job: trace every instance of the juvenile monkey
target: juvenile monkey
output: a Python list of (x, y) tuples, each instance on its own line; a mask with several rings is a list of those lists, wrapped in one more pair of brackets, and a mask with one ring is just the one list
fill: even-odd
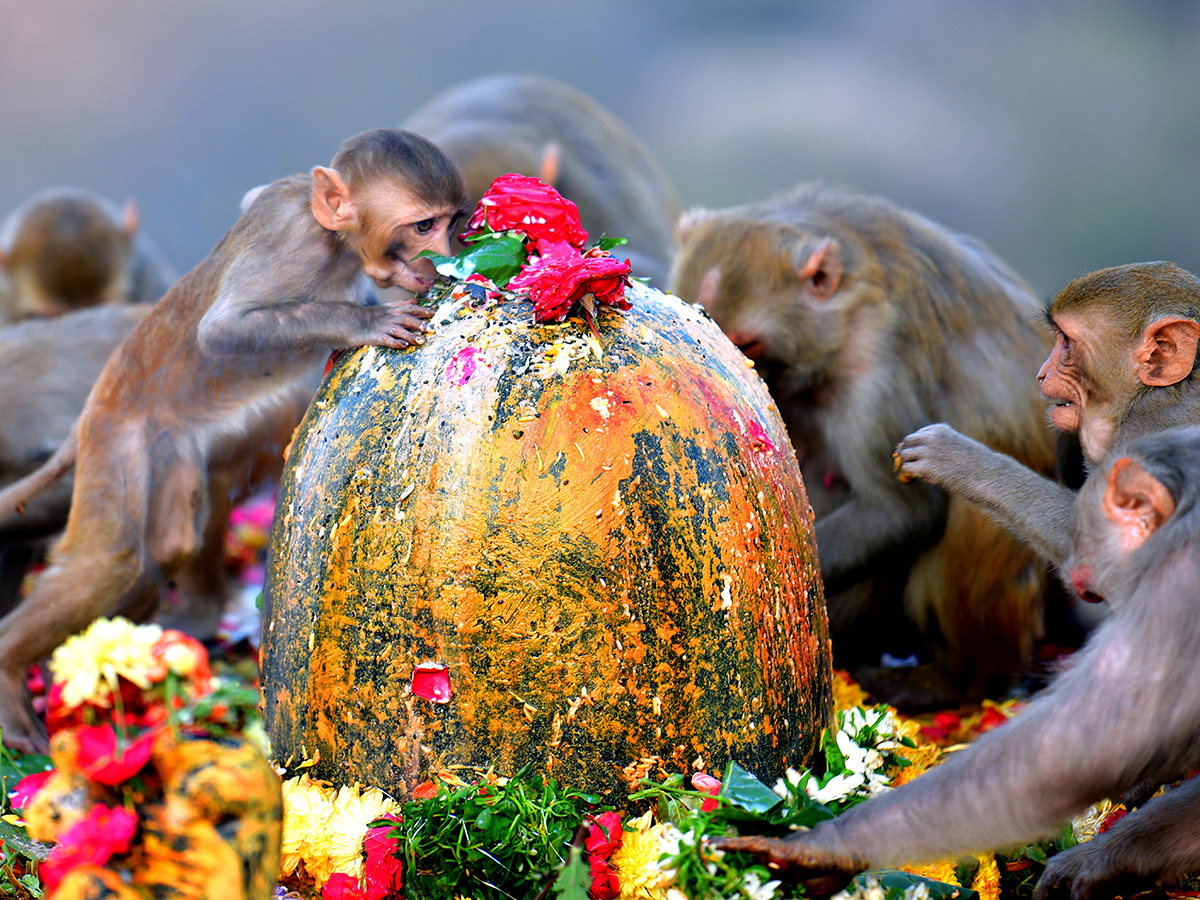
[[(1196, 367), (1200, 330), (1200, 278), (1169, 262), (1150, 262), (1114, 267), (1093, 272), (1068, 284), (1051, 303), (1046, 314), (1055, 334), (1055, 345), (1037, 375), (1053, 424), (1062, 431), (1077, 434), (1086, 460), (1094, 465), (1115, 445), (1173, 425), (1200, 422), (1200, 371)], [(943, 423), (910, 434), (897, 446), (897, 457), (905, 472), (980, 505), (1022, 537), (1051, 562), (1061, 565), (1068, 551), (1066, 526), (1074, 493), (1038, 475), (1006, 455), (994, 452)]]
[[(910, 783), (784, 841), (749, 837), (719, 841), (721, 847), (759, 852), (823, 894), (859, 869), (923, 861), (974, 851), (1014, 847), (1046, 835), (1096, 801), (1117, 796), (1143, 783), (1171, 783), (1200, 767), (1200, 690), (1200, 624), (1194, 601), (1200, 594), (1200, 427), (1190, 426), (1153, 433), (1118, 449), (1088, 478), (1075, 503), (1065, 568), (1069, 579), (1108, 601), (1113, 614), (1072, 658), (1067, 670), (1016, 717)], [(1194, 812), (1200, 797), (1200, 780), (1194, 777), (1121, 819), (1110, 831), (1053, 857), (1036, 889), (1035, 900), (1060, 896), (1081, 900), (1142, 888), (1155, 879), (1171, 880), (1200, 869), (1200, 830)]]
[(537, 177), (552, 185), (578, 206), (583, 227), (596, 239), (603, 235), (628, 240), (619, 252), (631, 259), (634, 276), (648, 276), (656, 286), (665, 285), (674, 248), (674, 227), (680, 208), (666, 174), (645, 148), (612, 113), (578, 90), (550, 79), (528, 75), (497, 75), (466, 82), (440, 94), (407, 117), (403, 126), (432, 140), (458, 164), (464, 175), (473, 207), (495, 178), (510, 172)]
[(28, 666), (98, 616), (120, 612), (140, 618), (153, 609), (160, 583), (206, 546), (209, 534), (224, 529), (223, 510), (209, 509), (214, 497), (234, 497), (278, 471), (282, 450), (312, 393), (306, 377), (334, 348), (368, 344), (401, 349), (419, 343), (430, 312), (410, 300), (367, 306), (363, 272), (381, 287), (396, 285), (418, 294), (428, 289), (435, 274), (430, 261), (413, 257), (426, 249), (445, 255), (467, 198), (454, 163), (426, 139), (406, 132), (381, 128), (346, 140), (329, 166), (274, 182), (255, 199), (213, 251), (158, 302), (104, 366), (71, 438), (40, 470), (0, 494), (0, 515), (7, 514), (75, 463), (75, 484), (67, 526), (32, 594), (0, 623), (0, 720), (5, 742), (20, 749), (45, 748), (45, 739), (29, 705), (22, 678)]
[(898, 622), (918, 626), (934, 655), (930, 667), (857, 673), (876, 696), (909, 708), (938, 707), (993, 690), (1024, 669), (1043, 627), (1044, 567), (1028, 549), (969, 505), (927, 485), (899, 485), (891, 464), (895, 441), (924, 424), (944, 420), (1049, 476), (1055, 469), (1054, 439), (1044, 425), (1041, 401), (1027, 377), (1050, 346), (1040, 303), (1017, 275), (979, 243), (876, 197), (805, 183), (791, 192), (767, 201), (715, 212), (692, 212), (680, 224), (680, 250), (673, 269), (672, 290), (683, 298), (700, 302), (737, 346), (755, 362), (787, 425), (817, 517), (816, 535), (838, 665), (854, 668), (878, 660)]
[(79, 188), (53, 188), (35, 195), (9, 216), (0, 228), (0, 266), (8, 280), (0, 288), (0, 321), (16, 321), (33, 317), (49, 317), (93, 305), (127, 302), (154, 302), (162, 296), (176, 277), (154, 247), (138, 233), (138, 211), (132, 200), (119, 210), (105, 198)]

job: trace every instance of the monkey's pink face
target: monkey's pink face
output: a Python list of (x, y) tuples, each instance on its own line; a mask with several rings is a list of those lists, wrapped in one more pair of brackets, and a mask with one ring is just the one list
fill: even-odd
[(381, 288), (397, 286), (417, 294), (425, 292), (437, 277), (433, 262), (429, 258), (413, 259), (422, 252), (428, 251), (445, 256), (451, 255), (450, 243), (461, 216), (461, 210), (448, 207), (433, 207), (409, 201), (391, 204), (382, 212), (373, 203), (368, 223), (354, 238), (355, 248), (362, 260), (364, 272)]
[(1037, 376), (1042, 394), (1050, 403), (1049, 415), (1054, 425), (1064, 432), (1078, 432), (1086, 414), (1088, 401), (1096, 387), (1085, 361), (1086, 347), (1092, 343), (1090, 334), (1072, 316), (1060, 314), (1054, 317), (1055, 343), (1050, 354), (1039, 370)]

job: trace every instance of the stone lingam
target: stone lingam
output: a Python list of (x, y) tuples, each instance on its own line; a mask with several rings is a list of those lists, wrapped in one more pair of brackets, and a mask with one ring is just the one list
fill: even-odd
[(537, 325), (526, 300), (465, 282), (443, 288), (427, 344), (403, 351), (366, 347), (338, 355), (293, 442), (278, 502), (264, 604), (262, 679), (267, 726), (277, 761), (315, 760), (314, 777), (378, 786), (403, 799), (431, 776), (458, 766), (490, 767), (505, 775), (531, 762), (567, 785), (620, 797), (643, 775), (721, 770), (733, 760), (768, 782), (813, 755), (830, 714), (831, 694), (827, 625), (810, 509), (791, 445), (776, 408), (754, 369), (700, 309), (636, 283), (627, 289), (631, 310), (598, 309), (594, 334), (580, 319)]

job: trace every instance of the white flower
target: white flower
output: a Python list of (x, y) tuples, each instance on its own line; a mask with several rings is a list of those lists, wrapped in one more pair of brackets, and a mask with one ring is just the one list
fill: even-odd
[(801, 784), (802, 774), (792, 767), (788, 767), (785, 772), (785, 776), (777, 779), (772, 791), (782, 798), (787, 799), (789, 795), (787, 785), (796, 786)]
[(829, 900), (884, 900), (885, 892), (877, 879), (871, 875), (851, 883), (855, 890), (851, 891), (849, 887), (833, 895)]
[(756, 872), (748, 871), (743, 876), (742, 894), (749, 900), (773, 900), (777, 895), (777, 889), (782, 883), (778, 880), (772, 880), (762, 884), (760, 876)]
[(835, 800), (843, 800), (851, 795), (866, 782), (866, 777), (860, 773), (854, 772), (835, 776), (827, 783), (814, 791), (815, 779), (806, 785), (806, 793), (819, 803), (826, 804)]
[(928, 885), (923, 882), (917, 882), (906, 889), (904, 893), (904, 900), (929, 900), (930, 895)]

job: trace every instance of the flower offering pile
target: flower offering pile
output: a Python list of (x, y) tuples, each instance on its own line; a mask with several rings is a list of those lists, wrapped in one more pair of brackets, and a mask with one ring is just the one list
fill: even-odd
[(180, 896), (204, 898), (241, 886), (235, 897), (267, 897), (274, 888), (277, 869), (281, 802), (278, 779), (260, 743), (255, 743), (257, 690), (213, 678), (204, 645), (181, 633), (119, 619), (101, 619), (57, 648), (49, 664), (53, 679), (45, 700), (51, 757), (5, 757), (0, 777), (13, 814), (4, 818), (5, 884), (21, 886), (32, 895), (60, 898), (107, 895), (141, 897), (168, 889)]
[(630, 262), (613, 257), (609, 250), (626, 242), (603, 237), (588, 249), (588, 233), (581, 227), (577, 207), (551, 186), (533, 177), (509, 174), (496, 179), (480, 201), (461, 239), (470, 249), (452, 258), (431, 255), (440, 274), (467, 280), (472, 276), (495, 287), (529, 295), (534, 304), (534, 320), (540, 323), (563, 322), (574, 309), (579, 309), (593, 328), (598, 303), (622, 310), (631, 308), (624, 291), (630, 280)]

